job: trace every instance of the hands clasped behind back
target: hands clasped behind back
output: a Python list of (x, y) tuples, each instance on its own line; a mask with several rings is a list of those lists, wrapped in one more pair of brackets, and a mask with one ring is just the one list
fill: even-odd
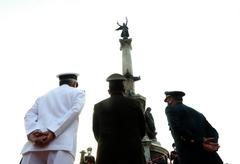
[(36, 146), (41, 147), (47, 146), (53, 139), (54, 141), (55, 136), (53, 132), (49, 131), (49, 130), (45, 132), (43, 132), (39, 130), (36, 130), (34, 131), (28, 135), (28, 140), (34, 143)]
[(203, 147), (203, 149), (209, 152), (214, 152), (218, 151), (218, 150), (220, 146), (218, 143), (211, 141), (215, 138), (204, 138)]

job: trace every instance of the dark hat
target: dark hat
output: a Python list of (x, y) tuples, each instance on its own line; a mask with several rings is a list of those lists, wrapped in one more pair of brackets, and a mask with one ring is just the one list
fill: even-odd
[(109, 90), (114, 91), (122, 91), (120, 92), (124, 91), (124, 86), (123, 81), (127, 80), (126, 79), (123, 75), (116, 73), (115, 73), (111, 75), (105, 80), (109, 82)]
[(181, 91), (166, 91), (165, 93), (166, 97), (164, 101), (166, 101), (167, 98), (171, 96), (172, 97), (177, 98), (175, 99), (180, 99), (181, 100), (184, 95), (185, 97), (185, 93)]
[(125, 81), (126, 79), (123, 75), (116, 73), (115, 73), (111, 75), (105, 80), (109, 82), (114, 81)]
[(62, 79), (63, 80), (77, 80), (77, 78), (79, 74), (77, 73), (61, 73), (63, 74), (58, 74), (57, 76), (61, 82)]

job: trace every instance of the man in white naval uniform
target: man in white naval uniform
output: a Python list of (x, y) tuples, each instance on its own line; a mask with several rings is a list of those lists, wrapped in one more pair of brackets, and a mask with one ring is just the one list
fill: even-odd
[(77, 78), (78, 74), (72, 73), (58, 75), (59, 81), (60, 86), (50, 91), (46, 94), (38, 98), (35, 103), (32, 107), (26, 114), (24, 118), (25, 124), (25, 128), (27, 135), (28, 141), (23, 148), (22, 152), (23, 156), (21, 164), (73, 164), (76, 152), (77, 138), (78, 122), (79, 115), (82, 110), (85, 103), (85, 91), (77, 89), (78, 85)]

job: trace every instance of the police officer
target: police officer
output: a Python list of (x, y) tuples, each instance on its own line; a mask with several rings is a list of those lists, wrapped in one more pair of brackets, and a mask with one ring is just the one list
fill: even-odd
[(165, 92), (166, 97), (164, 101), (168, 104), (165, 111), (171, 132), (176, 145), (176, 150), (178, 154), (178, 157), (180, 164), (223, 164), (222, 160), (217, 153), (219, 147), (218, 142), (218, 133), (205, 118), (204, 115), (190, 107), (187, 106), (182, 103), (183, 99), (181, 98), (186, 94), (181, 91), (169, 91)]
[(109, 91), (110, 97), (97, 103), (94, 107), (93, 120), (93, 131), (95, 138), (98, 143), (97, 153), (96, 160), (96, 164), (144, 164), (145, 162), (144, 154), (142, 145), (141, 141), (145, 134), (145, 124), (144, 115), (140, 103), (136, 100), (132, 98), (126, 97), (123, 95), (124, 91), (124, 86), (123, 82), (126, 80), (125, 77), (116, 73), (111, 75), (106, 79), (109, 83)]
[(22, 151), (23, 157), (21, 164), (73, 164), (76, 151), (77, 132), (78, 126), (78, 117), (82, 110), (85, 103), (85, 91), (77, 89), (78, 85), (77, 78), (78, 74), (74, 73), (65, 73), (57, 76), (59, 79), (59, 87), (54, 88), (44, 95), (40, 96), (35, 102), (33, 106), (27, 112), (24, 119), (25, 121), (25, 128), (28, 140), (24, 147)]

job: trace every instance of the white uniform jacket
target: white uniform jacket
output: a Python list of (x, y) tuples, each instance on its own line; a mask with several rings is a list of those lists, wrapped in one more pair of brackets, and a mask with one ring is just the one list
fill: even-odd
[(48, 145), (45, 147), (37, 147), (32, 143), (28, 141), (25, 145), (22, 150), (22, 154), (33, 151), (61, 150), (69, 151), (75, 158), (76, 151), (77, 139), (78, 121), (79, 115), (82, 110), (85, 103), (85, 91), (77, 89), (64, 84), (52, 90), (45, 95), (37, 99), (35, 103), (32, 107), (26, 114), (24, 118), (25, 124), (25, 129), (27, 134), (29, 134), (35, 130), (39, 129), (43, 131), (49, 130), (55, 133), (56, 138)]

